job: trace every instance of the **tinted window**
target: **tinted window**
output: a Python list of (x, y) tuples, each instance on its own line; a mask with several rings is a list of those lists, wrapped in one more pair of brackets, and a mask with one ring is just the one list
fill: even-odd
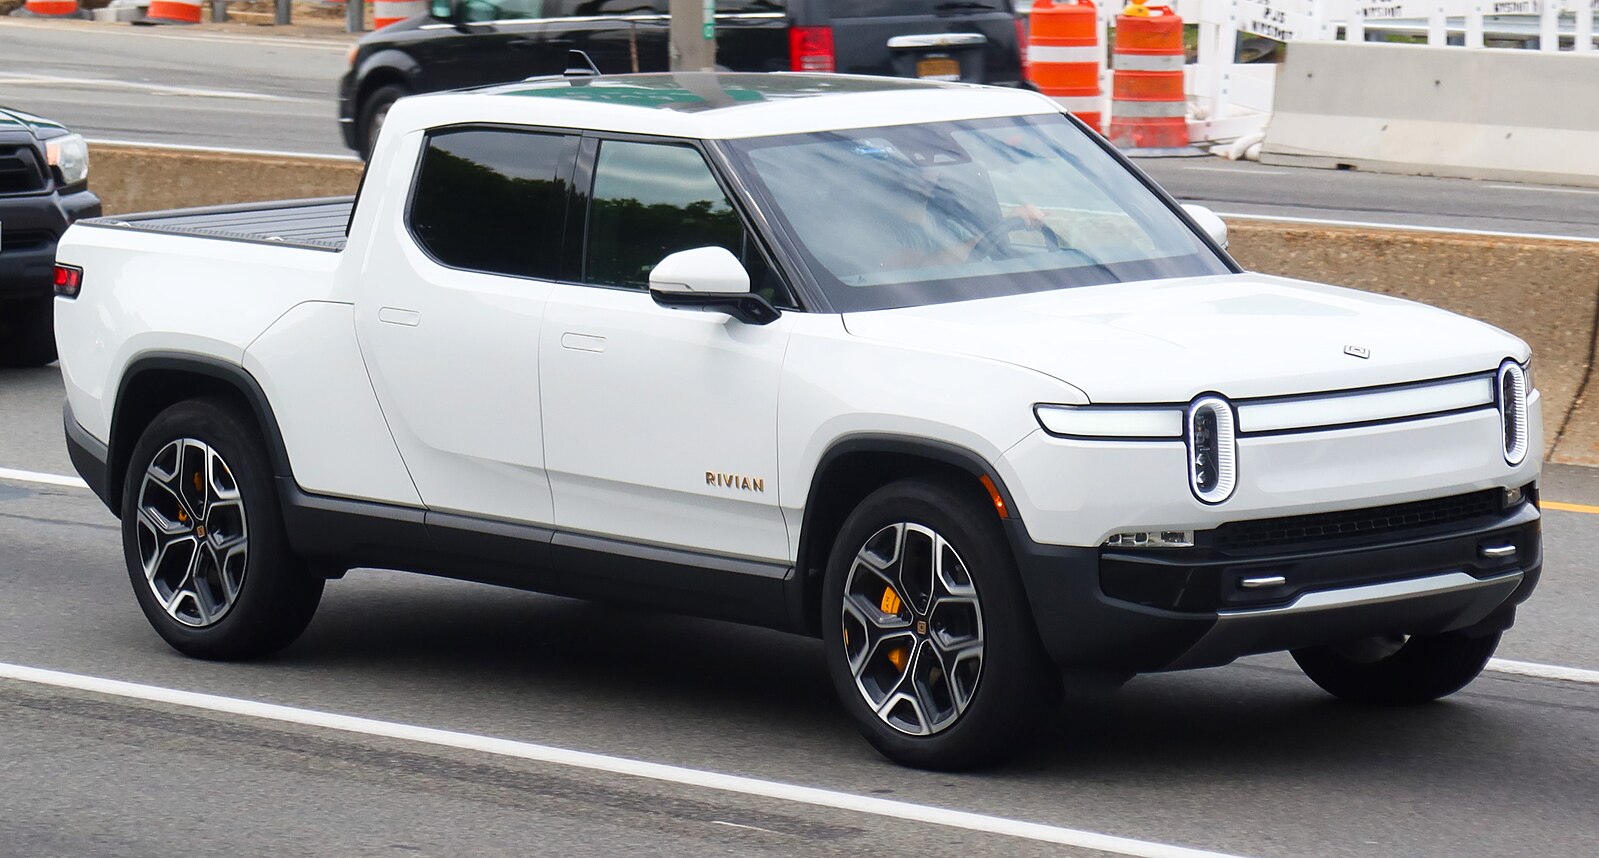
[[(953, 13), (981, 13), (989, 10), (1009, 13), (1011, 9), (1010, 0), (832, 0), (830, 6), (833, 16), (839, 18), (891, 17), (910, 16), (928, 16)], [(718, 11), (722, 10), (722, 3), (718, 2)]]
[(722, 246), (738, 256), (751, 276), (752, 289), (781, 306), (788, 304), (786, 294), (767, 264), (764, 255), (750, 237), (701, 155), (689, 146), (606, 141), (601, 146), (596, 167), (588, 229), (586, 282), (647, 290), (650, 270), (666, 256), (678, 251), (707, 246)]
[(464, 130), (431, 134), (424, 153), (410, 212), (410, 227), (418, 243), (442, 264), (459, 268), (546, 279), (557, 278), (567, 190), (565, 175), (575, 147), (574, 137), (494, 130)]
[(562, 4), (548, 0), (465, 0), (462, 6), (462, 16), (468, 22), (483, 22), (501, 20), (535, 19), (557, 14), (554, 9)]
[(667, 14), (670, 0), (547, 0), (548, 16), (553, 17), (577, 17), (607, 15), (636, 15)]

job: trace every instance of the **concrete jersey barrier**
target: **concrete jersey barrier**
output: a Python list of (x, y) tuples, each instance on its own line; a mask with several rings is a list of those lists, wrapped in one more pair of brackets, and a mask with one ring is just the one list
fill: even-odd
[(1487, 49), (1432, 49), (1418, 45), (1342, 42), (1295, 42), (1277, 78), (1273, 115), (1267, 127), (1261, 162), (1318, 167), (1352, 166), (1372, 171), (1599, 186), (1599, 112), (1593, 97), (1599, 90), (1599, 54)]
[[(1360, 288), (1432, 304), (1499, 326), (1527, 340), (1534, 347), (1537, 384), (1544, 394), (1547, 452), (1553, 461), (1599, 466), (1599, 395), (1590, 376), (1599, 332), (1599, 243), (1396, 230), (1317, 226), (1249, 220), (1229, 223), (1232, 255), (1251, 270)], [(107, 214), (220, 204), (350, 194), (357, 190), (362, 164), (345, 159), (94, 144), (91, 184), (104, 200)]]

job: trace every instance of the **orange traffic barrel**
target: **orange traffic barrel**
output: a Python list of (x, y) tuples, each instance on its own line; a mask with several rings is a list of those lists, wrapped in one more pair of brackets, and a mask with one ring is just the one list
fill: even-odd
[(1096, 5), (1092, 0), (1063, 0), (1059, 5), (1050, 0), (1036, 0), (1030, 14), (1030, 34), (1027, 50), (1029, 80), (1044, 94), (1098, 132), (1102, 130), (1101, 115), (1103, 107), (1100, 73), (1104, 58), (1103, 48), (1099, 41)]
[(23, 8), (26, 16), (53, 17), (85, 17), (80, 10), (78, 0), (26, 0)]
[(1123, 149), (1186, 149), (1189, 143), (1186, 121), (1186, 98), (1184, 92), (1183, 20), (1167, 6), (1147, 7), (1137, 1), (1117, 17), (1112, 58), (1113, 67), (1112, 116), (1108, 137), (1113, 144)]
[(197, 24), (201, 22), (201, 0), (151, 0), (143, 22), (173, 24)]
[(423, 0), (373, 0), (374, 29), (380, 29), (384, 27), (424, 13), (428, 10), (428, 4)]

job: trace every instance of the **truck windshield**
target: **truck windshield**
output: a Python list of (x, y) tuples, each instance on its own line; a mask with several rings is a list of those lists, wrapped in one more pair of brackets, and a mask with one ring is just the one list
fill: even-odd
[(728, 141), (729, 155), (793, 240), (836, 311), (847, 312), (929, 304), (1116, 282), (1229, 273), (1230, 268), (1156, 195), (1063, 116), (1052, 114), (815, 133)]

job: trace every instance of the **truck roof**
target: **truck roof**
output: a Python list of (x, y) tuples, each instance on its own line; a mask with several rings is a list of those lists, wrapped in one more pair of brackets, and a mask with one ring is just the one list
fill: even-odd
[(679, 72), (673, 73), (541, 78), (468, 90), (411, 97), (396, 104), (387, 121), (408, 131), (462, 123), (506, 123), (708, 139), (727, 139), (922, 122), (1060, 112), (1048, 98), (1023, 90), (864, 76), (770, 73)]

